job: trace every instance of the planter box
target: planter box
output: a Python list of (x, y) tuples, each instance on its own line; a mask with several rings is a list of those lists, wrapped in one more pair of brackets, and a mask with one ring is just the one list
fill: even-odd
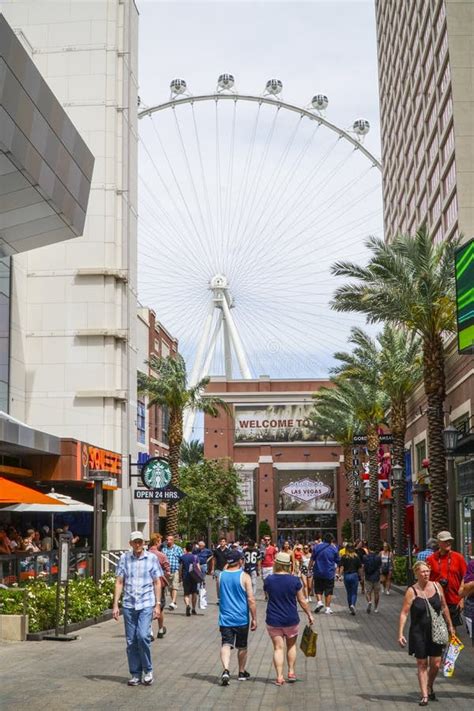
[(28, 615), (0, 615), (0, 640), (7, 641), (24, 641), (27, 639), (28, 631)]
[[(112, 618), (112, 610), (106, 610), (102, 615), (79, 622), (69, 624), (67, 627), (67, 633), (75, 632), (86, 627), (108, 621)], [(28, 633), (26, 637), (28, 641), (41, 641), (45, 635), (50, 636), (55, 634), (55, 629), (50, 630), (45, 630), (37, 632)], [(61, 625), (59, 631), (61, 635), (64, 631), (64, 627)]]

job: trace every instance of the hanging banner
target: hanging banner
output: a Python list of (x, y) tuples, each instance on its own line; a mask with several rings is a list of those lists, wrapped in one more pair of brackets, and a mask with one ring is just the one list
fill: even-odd
[(241, 471), (239, 473), (239, 482), (240, 494), (237, 500), (237, 502), (243, 512), (248, 514), (255, 513), (254, 495), (255, 483), (255, 476), (253, 471)]
[(301, 442), (322, 441), (323, 437), (319, 436), (310, 416), (313, 409), (313, 403), (288, 403), (275, 405), (271, 404), (259, 406), (235, 405), (235, 442)]
[(279, 498), (278, 505), (279, 513), (283, 513), (295, 511), (320, 512), (332, 513), (336, 511), (334, 492), (335, 471), (315, 471), (310, 473), (294, 470), (296, 471), (278, 471), (278, 484)]

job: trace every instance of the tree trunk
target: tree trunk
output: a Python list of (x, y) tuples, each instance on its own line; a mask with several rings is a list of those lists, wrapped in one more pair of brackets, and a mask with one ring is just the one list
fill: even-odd
[(436, 536), (441, 530), (448, 530), (448, 524), (447, 478), (445, 453), (443, 436), (444, 422), (444, 409), (445, 391), (444, 350), (441, 337), (437, 334), (430, 339), (423, 342), (423, 366), (424, 386), (428, 404), (428, 448), (430, 463), (431, 497), (431, 533)]
[[(182, 411), (178, 409), (172, 409), (170, 412), (170, 417), (168, 434), (169, 444), (169, 461), (171, 473), (171, 483), (175, 486), (179, 486), (179, 460), (180, 450), (183, 438), (183, 422)], [(178, 533), (178, 503), (167, 503), (167, 509), (166, 534), (176, 536)]]
[(395, 505), (394, 509), (393, 528), (394, 541), (398, 542), (398, 520), (396, 514), (396, 505), (399, 500), (401, 509), (401, 528), (402, 534), (401, 539), (402, 551), (396, 551), (400, 556), (406, 549), (406, 534), (405, 530), (406, 510), (406, 482), (405, 459), (406, 410), (406, 403), (404, 399), (401, 402), (391, 401), (391, 428), (393, 439), (393, 455), (392, 464), (398, 464), (402, 466), (403, 471), (402, 482), (398, 490), (393, 492)]
[(377, 547), (380, 542), (380, 517), (378, 487), (378, 455), (379, 441), (377, 425), (369, 425), (367, 432), (367, 445), (369, 457), (369, 481), (370, 485), (368, 505), (369, 519), (369, 545)]
[(348, 443), (343, 445), (344, 466), (345, 476), (348, 488), (349, 498), (350, 514), (352, 537), (352, 541), (354, 541), (356, 537), (356, 519), (359, 512), (358, 499), (354, 485), (354, 478), (352, 473), (353, 469), (352, 462), (352, 443)]

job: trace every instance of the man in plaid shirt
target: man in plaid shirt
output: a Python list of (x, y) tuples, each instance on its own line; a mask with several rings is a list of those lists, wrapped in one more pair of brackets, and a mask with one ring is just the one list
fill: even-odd
[(181, 547), (175, 544), (173, 535), (168, 535), (166, 539), (166, 544), (163, 546), (162, 551), (168, 558), (170, 565), (169, 587), (171, 599), (168, 609), (173, 610), (177, 608), (176, 602), (179, 584), (179, 576), (180, 562), (183, 555), (183, 551)]
[(161, 585), (160, 579), (164, 573), (154, 553), (145, 551), (143, 533), (139, 531), (133, 531), (130, 536), (130, 545), (133, 551), (128, 551), (123, 554), (117, 566), (113, 606), (113, 616), (115, 620), (119, 620), (119, 601), (123, 591), (123, 599), (122, 606), (127, 644), (127, 655), (131, 677), (128, 682), (128, 686), (137, 686), (141, 682), (145, 685), (151, 685), (153, 681), (153, 674), (150, 645), (150, 629), (152, 619), (160, 616)]
[(426, 548), (422, 551), (418, 552), (417, 557), (417, 561), (422, 561), (426, 562), (427, 558), (432, 555), (434, 551), (438, 550), (438, 541), (434, 538), (429, 538), (426, 544)]

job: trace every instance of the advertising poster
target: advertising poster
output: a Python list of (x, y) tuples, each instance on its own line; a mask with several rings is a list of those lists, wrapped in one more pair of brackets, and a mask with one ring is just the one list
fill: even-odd
[(278, 472), (278, 513), (293, 512), (323, 512), (336, 513), (335, 496), (335, 471), (330, 470), (303, 472), (297, 470)]
[(248, 471), (243, 470), (239, 471), (239, 485), (241, 493), (238, 499), (238, 504), (244, 513), (248, 514), (251, 513), (255, 513), (255, 499), (254, 495), (255, 485), (255, 476), (253, 471)]
[(312, 403), (283, 404), (255, 406), (239, 405), (235, 406), (235, 442), (301, 442), (322, 441), (323, 437), (319, 436), (310, 418), (313, 407)]

